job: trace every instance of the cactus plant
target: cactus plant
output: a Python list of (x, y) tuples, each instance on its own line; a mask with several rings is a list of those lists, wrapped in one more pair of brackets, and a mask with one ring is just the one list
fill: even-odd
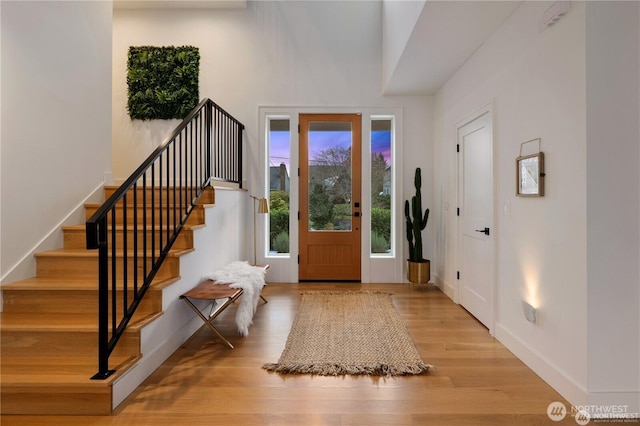
[[(408, 200), (405, 201), (405, 211), (407, 239), (409, 244), (409, 261), (418, 263), (427, 262), (423, 257), (422, 235), (421, 231), (425, 229), (428, 221), (429, 209), (426, 209), (422, 214), (421, 185), (421, 169), (416, 167), (414, 182), (416, 193), (411, 200), (411, 209)], [(411, 216), (413, 214), (413, 220)]]

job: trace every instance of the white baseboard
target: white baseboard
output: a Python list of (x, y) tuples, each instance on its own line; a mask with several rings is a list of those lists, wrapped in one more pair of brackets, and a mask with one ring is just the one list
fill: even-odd
[(443, 279), (439, 276), (435, 274), (435, 282), (438, 287), (453, 301), (455, 302), (455, 290), (453, 286), (448, 282)]
[(544, 357), (533, 348), (519, 339), (500, 323), (495, 323), (495, 338), (501, 343), (532, 370), (574, 406), (587, 404), (588, 396), (586, 385), (582, 386), (566, 374), (564, 371)]

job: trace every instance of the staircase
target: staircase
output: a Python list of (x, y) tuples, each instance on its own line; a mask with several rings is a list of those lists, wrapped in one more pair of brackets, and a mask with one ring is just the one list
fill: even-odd
[[(60, 249), (36, 253), (36, 277), (2, 286), (4, 310), (0, 315), (0, 414), (95, 415), (108, 415), (112, 412), (113, 384), (144, 355), (141, 348), (141, 330), (163, 315), (162, 291), (180, 279), (180, 257), (194, 250), (193, 230), (204, 225), (204, 208), (215, 203), (214, 189), (208, 186), (200, 198), (137, 310), (109, 360), (109, 368), (117, 371), (105, 380), (90, 380), (97, 370), (98, 337), (97, 312), (98, 290), (98, 254), (96, 250), (86, 250), (85, 224), (63, 227), (64, 247)], [(86, 217), (90, 217), (99, 205), (85, 205)], [(115, 225), (116, 238), (122, 238), (123, 230), (120, 222)], [(137, 212), (139, 222), (155, 212)], [(106, 199), (115, 191), (117, 187), (105, 187)], [(117, 300), (124, 298), (120, 289), (116, 295)]]

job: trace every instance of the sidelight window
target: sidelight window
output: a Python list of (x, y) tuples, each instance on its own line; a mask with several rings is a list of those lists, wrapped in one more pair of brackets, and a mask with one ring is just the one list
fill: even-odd
[(394, 123), (392, 117), (383, 117), (371, 116), (371, 204), (370, 208), (371, 220), (371, 253), (375, 255), (391, 255), (392, 251), (394, 235), (392, 223), (393, 189), (393, 157)]
[(290, 162), (291, 142), (290, 121), (288, 117), (267, 117), (267, 141), (269, 165), (268, 175), (269, 191), (269, 202), (270, 206), (268, 226), (269, 246), (269, 255), (290, 254), (289, 244), (290, 188)]

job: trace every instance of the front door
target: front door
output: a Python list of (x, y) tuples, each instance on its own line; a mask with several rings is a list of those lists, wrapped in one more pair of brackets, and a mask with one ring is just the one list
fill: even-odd
[(301, 114), (299, 118), (300, 164), (299, 261), (299, 280), (331, 280), (360, 281), (361, 275), (361, 114)]
[(494, 200), (493, 189), (492, 142), (491, 117), (490, 112), (486, 112), (470, 122), (458, 128), (460, 217), (461, 265), (459, 288), (459, 303), (491, 330), (493, 325), (493, 301), (494, 287), (493, 278), (494, 256), (493, 240), (494, 236), (493, 221), (493, 206)]

